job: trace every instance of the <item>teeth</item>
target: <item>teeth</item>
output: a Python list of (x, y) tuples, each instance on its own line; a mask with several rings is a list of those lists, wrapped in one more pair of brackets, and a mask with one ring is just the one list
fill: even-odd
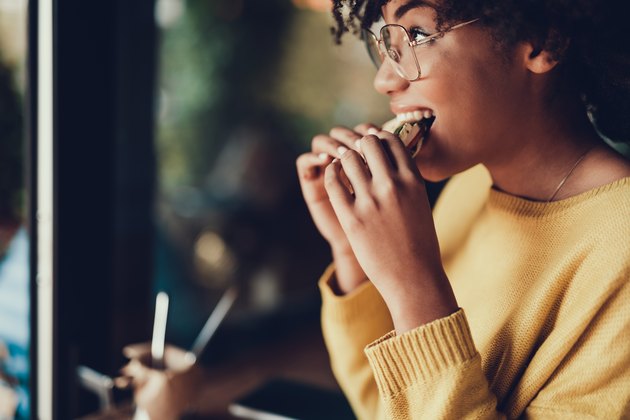
[(423, 118), (426, 119), (432, 118), (434, 116), (432, 110), (425, 110), (423, 111), (417, 110), (411, 112), (401, 113), (396, 116), (397, 121), (401, 124), (404, 123), (413, 123), (422, 120)]

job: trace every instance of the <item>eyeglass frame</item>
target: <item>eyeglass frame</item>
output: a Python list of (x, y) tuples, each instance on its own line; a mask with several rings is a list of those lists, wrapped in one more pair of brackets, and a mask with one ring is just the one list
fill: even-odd
[[(399, 75), (406, 80), (412, 82), (421, 79), (421, 70), (417, 56), (414, 48), (418, 46), (423, 45), (441, 38), (445, 36), (449, 32), (476, 22), (480, 20), (480, 18), (476, 18), (471, 20), (459, 23), (443, 30), (430, 35), (419, 41), (413, 41), (409, 32), (404, 26), (397, 24), (386, 24), (380, 28), (379, 33), (382, 37), (377, 37), (371, 30), (366, 28), (362, 29), (363, 33), (367, 32), (376, 42), (381, 60), (380, 64), (375, 63), (368, 49), (368, 54), (378, 70), (384, 62), (386, 57), (393, 61), (396, 65), (394, 67)], [(393, 59), (391, 57), (386, 49), (382, 36), (382, 30), (387, 27), (391, 27), (392, 26), (396, 26), (403, 29), (408, 39), (408, 44), (412, 49), (417, 70), (417, 76), (413, 79), (408, 79), (399, 69), (400, 64)], [(369, 48), (367, 44), (367, 40), (363, 40), (367, 48)]]

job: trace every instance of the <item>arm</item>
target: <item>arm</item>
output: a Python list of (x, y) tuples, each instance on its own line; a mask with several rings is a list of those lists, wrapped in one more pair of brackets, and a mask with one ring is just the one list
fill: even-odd
[[(333, 372), (355, 411), (362, 418), (372, 417), (365, 407), (374, 407), (378, 402), (378, 394), (373, 377), (363, 350), (365, 345), (392, 329), (391, 319), (379, 295), (368, 281), (352, 250), (332, 208), (328, 194), (324, 187), (324, 170), (334, 158), (339, 157), (345, 150), (356, 148), (356, 141), (369, 130), (376, 127), (364, 123), (353, 130), (341, 127), (333, 128), (328, 135), (318, 135), (313, 139), (311, 151), (300, 156), (297, 161), (297, 167), (302, 193), (316, 227), (331, 247), (334, 263), (326, 272), (319, 283), (323, 298), (322, 319), (323, 334), (330, 354)], [(368, 318), (371, 323), (363, 323)]]
[(350, 294), (339, 297), (329, 285), (335, 282), (335, 268), (332, 264), (326, 271), (319, 282), (323, 302), (322, 311), (322, 328), (325, 342), (330, 355), (332, 371), (359, 419), (367, 419), (374, 418), (374, 413), (381, 407), (377, 388), (372, 371), (363, 350), (365, 346), (392, 329), (392, 321), (381, 297), (371, 283), (366, 282)]
[[(535, 337), (533, 360), (525, 355), (521, 364), (514, 366), (515, 381), (506, 397), (498, 402), (486, 378), (464, 314), (458, 310), (441, 264), (435, 233), (428, 205), (424, 203), (422, 180), (414, 165), (395, 140), (382, 133), (382, 139), (366, 137), (360, 141), (366, 162), (350, 150), (326, 169), (326, 185), (333, 207), (360, 265), (383, 299), (390, 313), (395, 331), (370, 345), (366, 351), (379, 389), (381, 408), (372, 410), (396, 418), (494, 418), (528, 416), (543, 418), (552, 411), (583, 417), (600, 412), (613, 413), (613, 418), (624, 417), (628, 404), (628, 379), (628, 347), (614, 364), (603, 358), (607, 350), (594, 351), (591, 360), (570, 358), (567, 346), (593, 346), (599, 337), (587, 344), (580, 339), (568, 344), (567, 340), (583, 333), (566, 325), (559, 329), (559, 318), (551, 318), (556, 338), (543, 336)], [(621, 348), (620, 341), (630, 342), (626, 310), (620, 309), (610, 318), (623, 319), (623, 328), (605, 329), (613, 349)], [(603, 306), (590, 313), (584, 324), (585, 331), (598, 329), (597, 317), (613, 295), (606, 294)], [(586, 312), (586, 304), (594, 300), (591, 292), (566, 319), (576, 319)], [(573, 374), (562, 379), (557, 376), (562, 364), (573, 366)], [(555, 304), (563, 304), (562, 316), (566, 314), (567, 294), (561, 294)], [(344, 173), (350, 181), (352, 193), (338, 180)], [(604, 278), (597, 280), (591, 275), (586, 284), (606, 283)], [(555, 347), (563, 351), (548, 353), (546, 358), (537, 357)], [(613, 400), (603, 399), (602, 395), (612, 396)], [(548, 393), (549, 398), (539, 399)]]
[[(464, 313), (460, 310), (451, 316), (433, 322), (401, 335), (391, 333), (369, 345), (366, 352), (375, 376), (385, 417), (398, 419), (445, 418), (478, 418), (491, 419), (500, 418), (559, 419), (626, 418), (630, 413), (630, 318), (627, 314), (627, 304), (630, 300), (630, 281), (625, 280), (603, 295), (583, 300), (566, 309), (565, 320), (559, 319), (555, 330), (541, 345), (520, 376), (507, 400), (499, 402), (490, 390), (481, 367), (481, 359), (473, 343)], [(588, 306), (582, 302), (594, 302)]]
[(334, 158), (338, 158), (345, 151), (356, 147), (356, 141), (370, 129), (375, 129), (375, 125), (363, 124), (358, 126), (353, 130), (343, 127), (334, 127), (328, 135), (318, 135), (313, 138), (310, 152), (305, 153), (298, 157), (296, 164), (301, 188), (303, 196), (315, 225), (320, 233), (330, 246), (336, 268), (336, 274), (333, 286), (337, 294), (345, 294), (350, 292), (368, 280), (367, 279), (354, 254), (332, 208), (328, 194), (324, 187), (324, 170)]
[(369, 345), (365, 350), (373, 371), (379, 391), (381, 408), (385, 418), (398, 419), (478, 419), (501, 419), (506, 417), (497, 410), (497, 399), (491, 392), (487, 381), (482, 371), (480, 355), (475, 348), (464, 313), (460, 310), (452, 315), (435, 321), (398, 336), (393, 332)]

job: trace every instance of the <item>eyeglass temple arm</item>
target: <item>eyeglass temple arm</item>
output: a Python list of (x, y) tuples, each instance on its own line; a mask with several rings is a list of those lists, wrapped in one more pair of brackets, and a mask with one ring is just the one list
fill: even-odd
[(410, 45), (413, 47), (427, 43), (435, 39), (443, 36), (447, 33), (451, 31), (473, 23), (481, 19), (480, 18), (476, 18), (471, 20), (457, 24), (451, 27), (444, 30), (431, 35), (424, 39), (420, 41), (410, 41)]

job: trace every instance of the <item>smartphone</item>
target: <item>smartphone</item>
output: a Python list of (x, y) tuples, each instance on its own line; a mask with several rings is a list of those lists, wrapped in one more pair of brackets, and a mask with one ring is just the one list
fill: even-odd
[(233, 416), (242, 418), (260, 420), (347, 420), (356, 419), (349, 404), (341, 392), (327, 389), (318, 386), (282, 379), (274, 379), (267, 382), (230, 404), (229, 411)]

